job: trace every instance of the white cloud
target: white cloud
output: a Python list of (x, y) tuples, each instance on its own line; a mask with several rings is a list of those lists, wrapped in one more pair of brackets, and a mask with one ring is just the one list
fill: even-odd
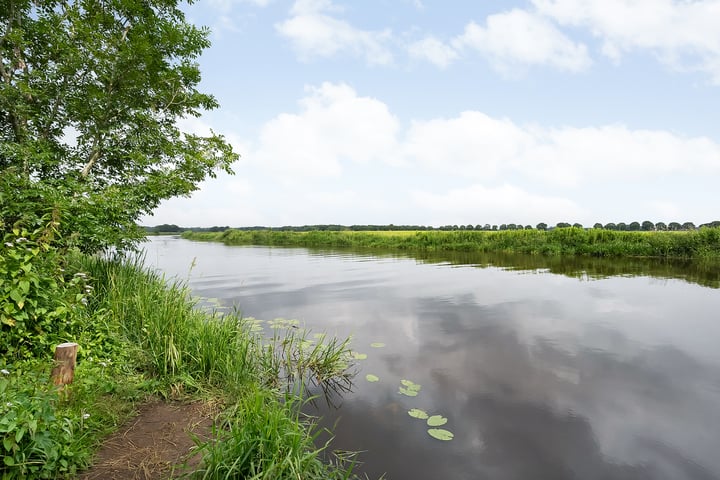
[(441, 68), (445, 68), (460, 57), (458, 52), (453, 48), (434, 37), (427, 37), (422, 40), (410, 44), (408, 48), (409, 53), (412, 57), (426, 60)]
[(386, 45), (392, 36), (390, 30), (378, 31), (372, 31), (359, 29), (347, 22), (326, 14), (337, 9), (329, 0), (298, 0), (292, 8), (291, 13), (292, 17), (285, 21), (276, 25), (276, 30), (282, 35), (289, 39), (302, 59), (307, 60), (314, 57), (330, 57), (342, 53), (348, 53), (364, 58), (367, 63), (373, 65), (384, 65), (392, 63), (393, 56), (390, 50)]
[(523, 155), (524, 146), (532, 141), (529, 135), (520, 128), (508, 120), (492, 118), (480, 112), (468, 111), (455, 118), (413, 122), (408, 131), (402, 147), (403, 157), (409, 163), (437, 170), (448, 170), (461, 175), (486, 178), (495, 177), (502, 167), (513, 162)]
[[(518, 124), (507, 118), (496, 118), (479, 111), (465, 111), (454, 117), (412, 121), (404, 126), (383, 101), (360, 95), (347, 84), (324, 83), (317, 87), (309, 87), (296, 112), (280, 113), (263, 124), (253, 144), (245, 146), (233, 132), (225, 132), (244, 157), (235, 168), (239, 176), (207, 184), (184, 209), (176, 198), (158, 210), (167, 213), (156, 223), (246, 225), (348, 222), (363, 223), (422, 223), (426, 224), (507, 223), (623, 221), (632, 217), (669, 221), (692, 209), (699, 215), (692, 220), (709, 221), (718, 198), (710, 186), (713, 178), (720, 178), (720, 143), (704, 137), (689, 137), (662, 130), (631, 129), (620, 124), (591, 127), (548, 127)], [(191, 118), (181, 122), (184, 129), (200, 134), (209, 134), (210, 126), (203, 120)], [(237, 205), (241, 212), (200, 215), (200, 203), (215, 212), (218, 205)], [(699, 199), (707, 205), (707, 209), (691, 205)]]
[(603, 42), (602, 52), (617, 61), (624, 52), (650, 50), (663, 62), (682, 71), (687, 69), (705, 71), (711, 75), (714, 82), (720, 84), (720, 1), (713, 0), (532, 0), (538, 13), (566, 26), (587, 28)]
[(264, 7), (270, 4), (272, 0), (209, 0), (208, 3), (209, 6), (221, 12), (227, 13), (233, 10), (237, 5), (246, 3), (252, 4), (259, 7)]
[(591, 63), (586, 46), (572, 41), (546, 19), (523, 10), (515, 9), (508, 12), (487, 16), (485, 27), (472, 22), (467, 25), (463, 34), (453, 40), (453, 46), (459, 49), (470, 49), (475, 50), (488, 57), (495, 67), (502, 71), (511, 71), (518, 66), (548, 65), (561, 70), (576, 72), (587, 69)]
[(417, 191), (413, 193), (413, 198), (418, 207), (432, 212), (436, 224), (475, 224), (479, 222), (494, 224), (516, 222), (535, 225), (539, 218), (553, 223), (582, 217), (586, 213), (570, 199), (551, 196), (536, 195), (514, 186), (506, 184), (494, 188), (476, 184), (466, 188), (453, 189), (444, 194), (439, 194)]
[(324, 83), (318, 88), (309, 88), (309, 95), (300, 101), (301, 110), (299, 114), (283, 113), (266, 123), (261, 130), (258, 148), (250, 156), (254, 163), (287, 176), (332, 176), (341, 174), (343, 161), (364, 162), (383, 160), (394, 151), (399, 122), (389, 111), (385, 104), (373, 98), (358, 96), (352, 88), (343, 84)]
[(453, 119), (437, 119), (412, 123), (402, 148), (406, 162), (439, 171), (448, 171), (473, 178), (490, 179), (506, 175), (522, 176), (554, 186), (575, 187), (595, 181), (622, 177), (625, 181), (642, 180), (676, 174), (720, 174), (720, 145), (704, 137), (688, 138), (664, 131), (633, 130), (621, 125), (579, 128), (574, 127), (550, 128), (518, 125), (507, 119), (496, 119), (479, 112), (465, 112)]

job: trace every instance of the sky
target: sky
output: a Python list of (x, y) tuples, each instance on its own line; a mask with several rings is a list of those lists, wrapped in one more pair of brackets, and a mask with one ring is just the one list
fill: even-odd
[(232, 166), (236, 175), (207, 180), (190, 198), (169, 199), (141, 223), (148, 225), (167, 223), (185, 226), (267, 226), (333, 224), (458, 225), (568, 223), (692, 222), (699, 224), (720, 219), (720, 0), (531, 0), (525, 1), (355, 0), (201, 0), (185, 8), (188, 21), (210, 27), (212, 46), (198, 59), (203, 76), (199, 90), (215, 95), (222, 107), (200, 117), (180, 120), (185, 132), (223, 134), (242, 158)]

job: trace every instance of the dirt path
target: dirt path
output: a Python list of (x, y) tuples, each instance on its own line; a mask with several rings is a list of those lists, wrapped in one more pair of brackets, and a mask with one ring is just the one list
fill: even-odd
[(183, 473), (176, 467), (187, 459), (189, 471), (200, 462), (198, 456), (190, 457), (191, 449), (195, 444), (189, 434), (193, 434), (203, 438), (208, 438), (212, 425), (212, 413), (210, 407), (201, 403), (187, 404), (177, 404), (157, 402), (148, 404), (142, 407), (138, 415), (117, 432), (106, 439), (98, 453), (93, 467), (78, 477), (83, 480), (98, 480), (131, 479), (136, 480), (165, 479), (177, 476)]

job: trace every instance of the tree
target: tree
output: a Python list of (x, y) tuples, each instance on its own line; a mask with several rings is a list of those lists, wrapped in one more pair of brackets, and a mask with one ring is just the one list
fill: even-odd
[(677, 222), (670, 222), (668, 225), (668, 230), (671, 231), (678, 231), (681, 229), (681, 225)]
[(693, 222), (686, 222), (682, 224), (682, 230), (695, 230), (696, 228)]
[(662, 222), (659, 222), (655, 224), (655, 229), (658, 231), (666, 231), (668, 228), (666, 224)]
[(595, 223), (593, 226), (594, 229), (603, 229), (603, 225), (602, 224), (598, 222), (599, 223)]
[(627, 229), (631, 231), (639, 231), (641, 227), (640, 223), (636, 221), (634, 221), (629, 224)]
[(536, 224), (536, 229), (539, 230), (544, 231), (548, 228), (546, 223), (541, 223), (543, 222)]
[[(177, 121), (219, 106), (214, 97), (196, 90), (201, 78), (196, 59), (209, 44), (208, 30), (188, 24), (176, 0), (120, 0), (105, 2), (98, 0), (8, 0), (0, 10), (0, 174), (3, 178), (0, 229), (21, 223), (35, 227), (55, 214), (61, 239), (90, 251), (112, 246), (127, 247), (145, 234), (135, 223), (144, 214), (152, 212), (163, 199), (191, 194), (201, 181), (221, 170), (231, 173), (230, 164), (238, 157), (221, 135), (202, 136), (181, 131)], [(24, 204), (23, 212), (11, 206)], [(19, 194), (17, 186), (27, 190)]]
[(617, 230), (618, 228), (616, 224), (611, 222), (609, 223), (607, 223), (604, 227), (604, 229), (611, 230)]
[(583, 228), (583, 225), (579, 223), (575, 223), (574, 222), (573, 227), (578, 228)]
[(641, 225), (641, 229), (644, 231), (651, 231), (655, 230), (655, 225), (653, 222), (646, 220), (647, 221), (643, 221)]
[(571, 226), (572, 225), (566, 222), (560, 222), (556, 224), (556, 228), (567, 228)]

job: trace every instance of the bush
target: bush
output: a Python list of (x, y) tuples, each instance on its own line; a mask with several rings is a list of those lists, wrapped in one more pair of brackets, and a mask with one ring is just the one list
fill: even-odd
[(66, 339), (66, 335), (78, 330), (86, 297), (91, 289), (83, 273), (71, 274), (65, 270), (67, 257), (51, 244), (56, 222), (51, 220), (45, 227), (31, 231), (16, 227), (4, 234), (0, 248), (0, 278), (5, 279), (0, 285), (0, 356), (10, 356), (18, 358), (47, 354), (51, 345)]

